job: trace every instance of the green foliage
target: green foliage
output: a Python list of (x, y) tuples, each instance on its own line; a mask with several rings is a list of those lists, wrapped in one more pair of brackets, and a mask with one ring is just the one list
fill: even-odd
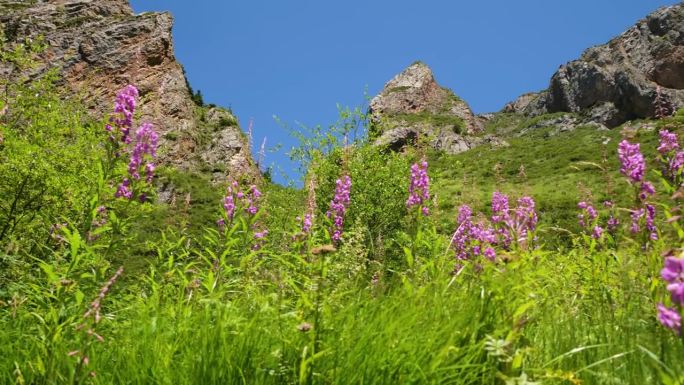
[(352, 178), (352, 193), (355, 198), (352, 202), (346, 220), (349, 226), (358, 226), (365, 231), (366, 241), (370, 249), (380, 251), (373, 258), (384, 258), (382, 251), (386, 245), (404, 225), (403, 219), (406, 215), (405, 201), (408, 195), (408, 179), (409, 159), (399, 154), (381, 152), (370, 146), (363, 146), (359, 148), (339, 149), (317, 164), (310, 172), (316, 177), (318, 188), (316, 194), (320, 217), (324, 216), (334, 195), (335, 181), (345, 173)]
[(28, 83), (14, 83), (8, 85), (7, 113), (0, 120), (0, 134), (4, 138), (0, 147), (0, 244), (6, 250), (27, 252), (48, 237), (49, 224), (60, 223), (64, 220), (82, 220), (86, 214), (88, 198), (95, 192), (90, 181), (98, 179), (98, 164), (104, 153), (104, 148), (97, 143), (104, 138), (101, 129), (87, 120), (76, 101), (66, 97), (56, 90), (54, 84), (56, 78), (52, 72), (38, 80)]
[(567, 115), (574, 115), (566, 112), (556, 112), (554, 113), (549, 113), (540, 115), (523, 121), (518, 125), (518, 129), (523, 129), (531, 127), (536, 125), (542, 122), (555, 119)]
[[(393, 115), (389, 118), (389, 122), (404, 122), (404, 124), (422, 124), (437, 128), (446, 129), (450, 130), (456, 133), (462, 133), (465, 128), (465, 122), (461, 118), (451, 114), (441, 113), (439, 114), (431, 113), (427, 111), (410, 114), (399, 114)], [(388, 124), (393, 125), (393, 123)]]
[(195, 104), (196, 105), (200, 107), (204, 106), (204, 100), (202, 95), (201, 90), (198, 89), (196, 92), (192, 93), (192, 97), (191, 98), (192, 100)]
[[(113, 190), (126, 172), (126, 160), (116, 156), (117, 145), (108, 141), (101, 124), (93, 124), (73, 101), (55, 89), (56, 73), (36, 79), (8, 81), (8, 99), (0, 104), (0, 189), (0, 371), (0, 383), (35, 384), (71, 383), (192, 384), (391, 384), (406, 383), (457, 384), (547, 384), (684, 383), (684, 346), (680, 337), (658, 324), (654, 305), (671, 300), (659, 277), (663, 254), (679, 253), (684, 234), (680, 216), (679, 185), (662, 179), (656, 159), (657, 133), (644, 130), (625, 130), (650, 160), (648, 179), (658, 180), (659, 239), (647, 241), (622, 231), (613, 239), (596, 241), (577, 227), (577, 201), (586, 199), (598, 206), (605, 198), (629, 209), (635, 190), (619, 177), (616, 148), (622, 133), (582, 127), (567, 133), (544, 127), (517, 135), (538, 122), (513, 114), (500, 114), (488, 123), (487, 131), (503, 135), (510, 145), (498, 148), (482, 146), (454, 156), (409, 149), (403, 154), (378, 150), (360, 133), (369, 126), (363, 109), (340, 109), (340, 119), (327, 130), (319, 126), (296, 134), (301, 144), (289, 153), (307, 174), (305, 190), (264, 184), (258, 213), (247, 214), (242, 200), (230, 219), (222, 206), (225, 185), (213, 185), (207, 170), (188, 172), (166, 166), (158, 169), (157, 184), (163, 204), (113, 198)], [(455, 262), (453, 251), (456, 208), (465, 203), (482, 213), (473, 220), (484, 222), (493, 190), (534, 197), (541, 220), (534, 247), (499, 247), (496, 263), (480, 257)], [(426, 156), (431, 183), (430, 217), (407, 208), (410, 165)], [(328, 211), (338, 177), (351, 176), (351, 198), (341, 242), (331, 243)], [(449, 129), (464, 124), (446, 115), (415, 114), (398, 117)], [(195, 109), (205, 124), (194, 135), (195, 143), (206, 144), (212, 133), (231, 122), (207, 123), (208, 106)], [(31, 67), (33, 48), (23, 46), (4, 57), (18, 69)], [(679, 114), (654, 125), (680, 133), (684, 130)], [(314, 213), (311, 232), (303, 232), (301, 217)]]

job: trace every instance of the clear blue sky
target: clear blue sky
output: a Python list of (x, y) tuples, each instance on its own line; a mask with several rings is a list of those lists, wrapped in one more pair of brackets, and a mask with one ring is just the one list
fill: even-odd
[[(550, 77), (560, 64), (576, 58), (588, 47), (606, 42), (658, 7), (678, 3), (664, 0), (492, 0), (486, 1), (430, 0), (417, 1), (399, 0), (289, 0), (285, 1), (131, 0), (134, 11), (169, 11), (175, 16), (174, 39), (177, 59), (185, 66), (191, 85), (202, 91), (205, 101), (232, 108), (246, 130), (249, 119), (254, 118), (255, 148), (266, 135), (269, 146), (281, 142), (284, 148), (277, 154), (268, 154), (266, 162), (276, 164), (295, 178), (294, 169), (284, 153), (295, 143), (273, 119), (274, 114), (289, 124), (328, 125), (337, 119), (336, 104), (358, 106), (364, 102), (364, 88), (373, 96), (381, 90), (385, 82), (415, 60), (422, 60), (431, 66), (439, 83), (452, 89), (478, 112), (495, 111), (522, 93), (546, 88)], [(276, 175), (276, 181), (284, 182), (284, 178)]]

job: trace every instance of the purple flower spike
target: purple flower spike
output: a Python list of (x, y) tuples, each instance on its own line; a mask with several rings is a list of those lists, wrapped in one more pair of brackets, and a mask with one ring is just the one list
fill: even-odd
[(625, 140), (624, 140), (619, 143), (618, 150), (618, 154), (621, 165), (620, 172), (627, 177), (628, 177), (631, 183), (641, 182), (643, 180), (645, 171), (645, 161), (643, 156), (640, 151), (640, 144), (632, 144)]
[(681, 315), (675, 309), (667, 307), (660, 303), (657, 305), (658, 315), (658, 319), (661, 324), (667, 328), (674, 330), (679, 335), (681, 331)]
[(672, 296), (672, 300), (680, 305), (684, 305), (684, 259), (669, 257), (665, 261), (665, 266), (661, 271), (661, 277), (668, 283), (667, 288)]
[(660, 140), (659, 145), (657, 149), (658, 152), (664, 155), (671, 152), (679, 149), (678, 140), (677, 135), (666, 130), (660, 130), (659, 132)]
[(345, 213), (350, 204), (351, 178), (347, 175), (346, 175), (336, 181), (336, 189), (334, 197), (330, 204), (330, 208), (327, 213), (327, 217), (332, 219), (333, 223), (332, 234), (332, 240), (336, 243), (340, 242), (343, 229)]
[(110, 123), (114, 123), (114, 127), (109, 124), (105, 127), (108, 132), (117, 131), (120, 135), (120, 139), (122, 143), (126, 144), (130, 143), (130, 134), (133, 124), (133, 118), (136, 107), (136, 99), (139, 95), (137, 88), (133, 85), (129, 85), (117, 94), (114, 110), (114, 115), (110, 117)]
[(302, 221), (302, 225), (301, 230), (303, 234), (307, 234), (310, 233), (312, 226), (312, 214), (310, 213), (306, 213)]
[(494, 191), (492, 198), (492, 210), (493, 214), (491, 218), (493, 223), (504, 223), (510, 220), (509, 205), (509, 201), (508, 196), (497, 191)]
[(409, 209), (415, 206), (419, 206), (423, 215), (428, 216), (429, 214), (429, 209), (426, 205), (430, 198), (429, 187), (429, 177), (427, 173), (427, 169), (428, 165), (427, 161), (423, 160), (419, 163), (416, 163), (411, 166), (411, 170), (409, 192), (409, 196), (406, 202), (406, 205)]

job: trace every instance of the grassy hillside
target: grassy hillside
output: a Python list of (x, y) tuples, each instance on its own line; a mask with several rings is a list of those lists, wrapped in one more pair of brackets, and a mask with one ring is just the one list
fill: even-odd
[[(52, 77), (10, 84), (7, 113), (0, 117), (0, 244), (0, 383), (31, 384), (362, 384), (430, 383), (435, 384), (680, 384), (684, 382), (684, 348), (681, 337), (682, 286), (681, 167), (661, 176), (658, 128), (682, 134), (684, 114), (656, 122), (637, 122), (622, 130), (601, 131), (587, 126), (563, 133), (554, 127), (536, 127), (548, 117), (532, 119), (502, 113), (490, 121), (486, 132), (503, 138), (509, 145), (493, 148), (485, 145), (457, 155), (426, 153), (416, 147), (400, 154), (376, 149), (363, 137), (341, 148), (335, 140), (339, 130), (308, 139), (300, 150), (308, 162), (306, 189), (296, 190), (261, 182), (212, 183), (208, 174), (154, 166), (154, 133), (142, 122), (130, 122), (137, 136), (126, 142), (124, 122), (107, 131), (104, 122), (92, 122), (75, 101), (61, 94)], [(641, 153), (623, 142), (632, 153), (619, 161), (616, 150), (623, 137), (641, 145)], [(492, 208), (493, 191), (509, 194), (507, 209), (500, 198)], [(581, 200), (593, 205), (598, 213), (577, 208)], [(638, 211), (638, 231), (632, 231), (631, 216)], [(645, 180), (639, 173), (642, 153), (645, 158)], [(657, 194), (645, 192), (653, 181)], [(611, 209), (601, 205), (607, 199), (615, 203)], [(579, 214), (584, 215), (585, 227), (578, 225)], [(666, 156), (684, 155), (674, 148)], [(621, 220), (613, 229), (608, 218)], [(160, 191), (171, 196), (160, 202)], [(346, 117), (357, 123), (364, 116)], [(126, 122), (119, 111), (112, 115)]]

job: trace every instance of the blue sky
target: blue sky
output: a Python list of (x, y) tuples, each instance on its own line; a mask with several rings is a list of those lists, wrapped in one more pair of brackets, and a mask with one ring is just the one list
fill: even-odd
[[(175, 17), (174, 35), (176, 56), (185, 67), (192, 87), (202, 91), (205, 101), (232, 108), (245, 130), (250, 119), (254, 120), (255, 147), (267, 136), (269, 146), (281, 143), (284, 147), (277, 153), (268, 153), (266, 163), (274, 163), (292, 178), (298, 178), (285, 153), (295, 142), (272, 117), (277, 115), (284, 123), (327, 126), (337, 120), (337, 104), (354, 107), (363, 104), (365, 88), (371, 96), (379, 92), (387, 81), (415, 60), (422, 60), (431, 66), (439, 83), (452, 89), (478, 113), (495, 111), (522, 93), (546, 88), (550, 77), (561, 64), (576, 58), (588, 47), (606, 42), (658, 7), (678, 3), (664, 0), (491, 0), (487, 1), (431, 0), (349, 0), (343, 1), (309, 0), (268, 1), (263, 0), (223, 1), (194, 0), (131, 0), (134, 11), (170, 11)], [(275, 180), (283, 184), (287, 179), (277, 174)]]

